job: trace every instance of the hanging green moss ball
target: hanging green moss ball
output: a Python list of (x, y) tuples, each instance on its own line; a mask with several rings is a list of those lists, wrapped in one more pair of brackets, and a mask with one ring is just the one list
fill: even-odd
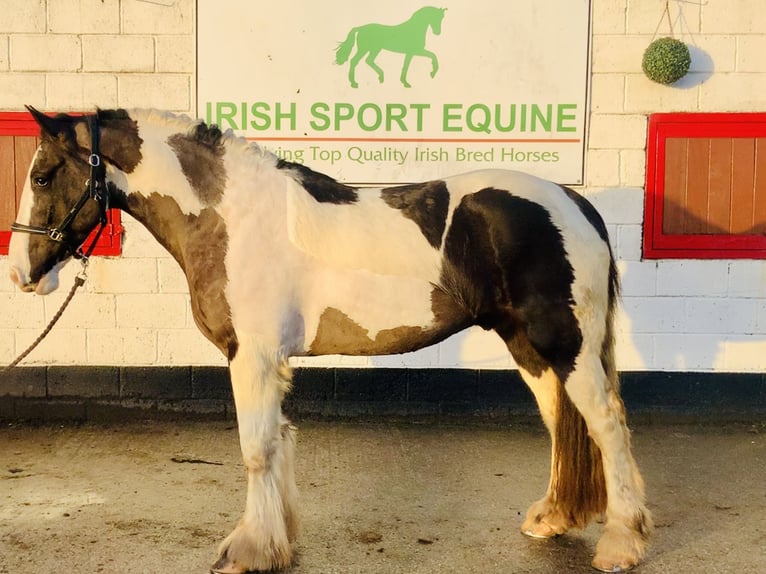
[(688, 47), (682, 41), (669, 37), (664, 37), (654, 41), (648, 46), (643, 55), (642, 68), (649, 79), (664, 85), (672, 84), (687, 74), (691, 61), (691, 57)]

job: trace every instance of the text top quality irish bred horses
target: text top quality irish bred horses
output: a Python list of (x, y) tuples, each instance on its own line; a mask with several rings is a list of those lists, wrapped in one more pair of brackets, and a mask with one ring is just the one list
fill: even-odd
[(289, 356), (332, 354), (364, 355), (402, 353), (431, 345), (472, 324), (494, 331), (505, 341), (537, 401), (552, 440), (551, 477), (546, 495), (531, 506), (520, 529), (530, 536), (544, 538), (558, 535), (604, 513), (606, 521), (592, 565), (609, 572), (633, 568), (644, 554), (651, 525), (640, 475), (633, 458), (613, 357), (613, 320), (618, 292), (617, 274), (602, 219), (586, 200), (568, 188), (521, 173), (496, 170), (468, 173), (430, 182), (380, 189), (355, 189), (300, 165), (285, 162), (254, 144), (189, 119), (155, 111), (102, 111), (90, 116), (47, 116), (32, 110), (43, 134), (25, 185), (10, 247), (10, 277), (23, 290), (44, 295), (58, 287), (58, 272), (103, 217), (108, 202), (141, 222), (180, 264), (188, 280), (194, 317), (201, 331), (229, 360), (242, 453), (248, 480), (245, 513), (233, 532), (222, 542), (213, 573), (237, 573), (277, 569), (290, 565), (298, 526), (292, 432), (281, 411), (281, 400), (290, 387)]

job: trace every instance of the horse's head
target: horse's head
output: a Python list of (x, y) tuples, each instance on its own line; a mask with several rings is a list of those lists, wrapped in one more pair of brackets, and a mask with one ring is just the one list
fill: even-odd
[[(13, 231), (9, 251), (11, 280), (24, 291), (44, 295), (58, 288), (58, 272), (84, 242), (89, 234), (104, 218), (107, 193), (104, 168), (100, 156), (94, 153), (91, 132), (97, 132), (97, 122), (92, 118), (59, 115), (51, 118), (31, 108), (30, 111), (41, 128), (41, 141), (32, 161), (20, 200), (17, 219), (12, 227)], [(90, 179), (96, 177), (99, 185), (90, 185)]]
[(447, 8), (427, 7), (423, 9), (428, 11), (428, 21), (434, 34), (439, 35), (441, 31), (442, 22)]

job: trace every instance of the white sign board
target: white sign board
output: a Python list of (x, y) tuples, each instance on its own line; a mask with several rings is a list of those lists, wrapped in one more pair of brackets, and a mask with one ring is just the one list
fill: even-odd
[(257, 0), (198, 0), (198, 62), (197, 111), (200, 118), (253, 139), (285, 159), (301, 163), (348, 183), (381, 184), (414, 182), (481, 168), (507, 168), (525, 171), (566, 184), (582, 184), (587, 91), (589, 0), (487, 0), (483, 1), (445, 0), (436, 3), (393, 0), (386, 2), (283, 0), (275, 4)]

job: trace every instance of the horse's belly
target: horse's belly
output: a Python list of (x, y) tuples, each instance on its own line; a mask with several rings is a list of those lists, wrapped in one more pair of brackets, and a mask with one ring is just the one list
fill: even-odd
[(336, 354), (355, 355), (377, 355), (409, 352), (435, 343), (466, 326), (469, 322), (465, 313), (452, 298), (439, 288), (427, 282), (413, 279), (363, 274), (349, 283), (335, 284), (333, 289), (321, 292), (311, 305), (313, 311), (306, 318), (306, 353), (312, 355)]

